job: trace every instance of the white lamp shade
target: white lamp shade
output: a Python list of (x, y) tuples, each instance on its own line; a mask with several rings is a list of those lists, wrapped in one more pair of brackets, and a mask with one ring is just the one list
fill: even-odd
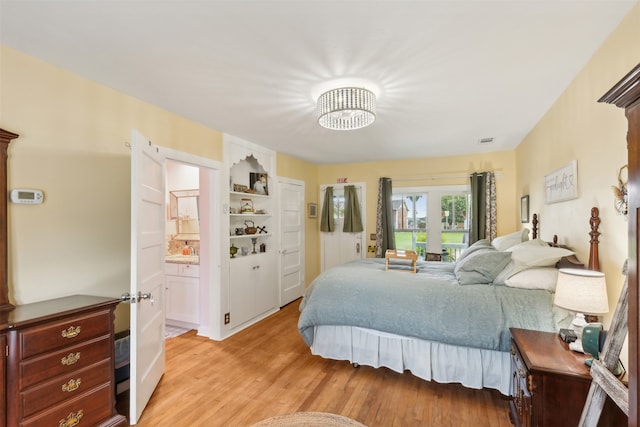
[(603, 273), (589, 270), (573, 269), (560, 269), (558, 275), (554, 301), (554, 305), (564, 309), (578, 313), (593, 315), (603, 314), (608, 313), (609, 309), (605, 277)]

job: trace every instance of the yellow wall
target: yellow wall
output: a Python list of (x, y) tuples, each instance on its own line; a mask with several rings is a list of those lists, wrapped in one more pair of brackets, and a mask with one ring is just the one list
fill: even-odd
[[(520, 229), (519, 213), (516, 220), (516, 204), (512, 201), (519, 197), (515, 190), (515, 151), (504, 151), (485, 154), (433, 158), (423, 158), (393, 161), (328, 165), (318, 166), (318, 181), (320, 185), (336, 183), (336, 179), (346, 177), (351, 183), (366, 182), (366, 236), (376, 231), (376, 213), (378, 182), (380, 177), (391, 177), (393, 181), (393, 188), (469, 184), (468, 175), (474, 172), (495, 171), (497, 175), (496, 184), (497, 200), (498, 234), (505, 234)], [(454, 178), (441, 179), (447, 176)], [(417, 178), (427, 178), (422, 180)], [(370, 240), (368, 244), (373, 244)]]
[[(21, 135), (9, 147), (8, 188), (36, 188), (45, 191), (45, 202), (38, 206), (8, 204), (10, 300), (20, 304), (78, 293), (86, 293), (115, 297), (129, 288), (130, 226), (130, 151), (125, 145), (132, 129), (137, 129), (157, 144), (217, 160), (222, 158), (222, 134), (149, 104), (63, 70), (4, 46), (0, 46), (0, 127)], [(127, 323), (126, 306), (120, 305), (117, 318)]]
[[(612, 186), (617, 184), (618, 169), (627, 162), (626, 136), (627, 123), (622, 109), (596, 101), (640, 61), (640, 4), (639, 2), (610, 36), (569, 86), (516, 150), (517, 168), (516, 192), (529, 195), (532, 212), (540, 212), (541, 234), (544, 239), (551, 239), (554, 234), (558, 234), (560, 242), (575, 248), (581, 260), (588, 261), (589, 237), (589, 214), (592, 207), (599, 207), (601, 220), (600, 253), (601, 267), (607, 279), (611, 312), (615, 307), (624, 279), (621, 273), (621, 268), (627, 256), (627, 220), (615, 212)], [(543, 181), (545, 174), (576, 158), (578, 165), (578, 182), (579, 198), (553, 204), (544, 204)]]

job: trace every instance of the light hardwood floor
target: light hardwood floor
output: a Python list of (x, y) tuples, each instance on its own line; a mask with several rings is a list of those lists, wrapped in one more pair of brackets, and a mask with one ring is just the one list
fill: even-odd
[(194, 331), (166, 341), (167, 359), (166, 372), (137, 425), (142, 427), (173, 426), (247, 426), (269, 417), (299, 411), (317, 411), (345, 415), (370, 427), (383, 426), (483, 426), (510, 427), (507, 400), (496, 391), (467, 389), (457, 384), (442, 384), (424, 381), (408, 373), (399, 374), (384, 368), (376, 369), (368, 367), (353, 368), (348, 362), (328, 360), (312, 355), (296, 330), (299, 301), (295, 301), (264, 321), (221, 342), (196, 336)]

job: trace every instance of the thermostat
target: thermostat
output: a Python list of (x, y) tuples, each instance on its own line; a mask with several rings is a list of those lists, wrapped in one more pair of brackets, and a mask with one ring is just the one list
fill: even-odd
[(11, 202), (15, 203), (24, 204), (41, 204), (43, 201), (43, 193), (41, 190), (29, 189), (15, 189), (10, 191), (10, 198)]

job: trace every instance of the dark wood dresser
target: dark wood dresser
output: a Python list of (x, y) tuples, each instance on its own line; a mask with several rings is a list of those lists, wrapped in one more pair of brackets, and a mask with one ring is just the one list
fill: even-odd
[(78, 295), (29, 304), (16, 306), (13, 310), (0, 313), (2, 332), (0, 342), (6, 340), (6, 360), (3, 359), (6, 387), (4, 391), (6, 410), (2, 423), (10, 427), (19, 426), (54, 426), (59, 427), (88, 426), (128, 426), (126, 418), (117, 414), (115, 407), (114, 324), (114, 310), (119, 301), (109, 298)]
[[(512, 366), (513, 396), (510, 402), (510, 419), (518, 427), (560, 427), (577, 426), (589, 389), (591, 378), (588, 367), (583, 363), (588, 356), (570, 350), (557, 333), (553, 333), (511, 328), (512, 343), (511, 352)], [(620, 427), (627, 425), (627, 416), (608, 398), (598, 426)]]

